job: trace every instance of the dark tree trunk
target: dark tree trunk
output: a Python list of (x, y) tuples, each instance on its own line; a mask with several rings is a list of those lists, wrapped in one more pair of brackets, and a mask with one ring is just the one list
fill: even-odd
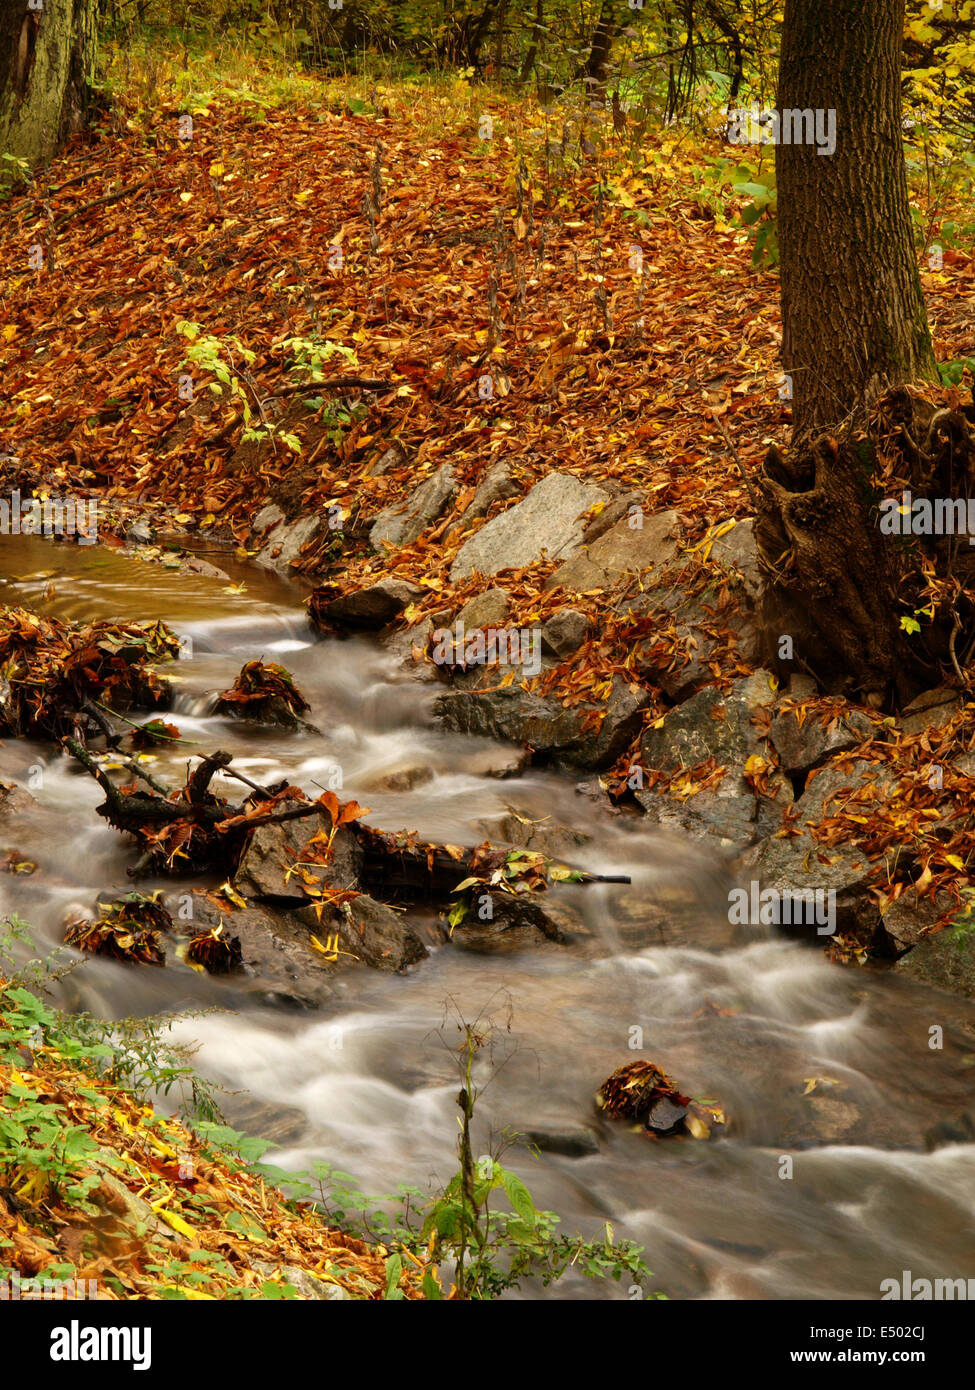
[(620, 26), (618, 16), (619, 6), (612, 0), (603, 0), (591, 42), (589, 54), (578, 75), (585, 81), (587, 94), (592, 104), (604, 104), (606, 83), (612, 47)]
[(84, 128), (87, 119), (96, 40), (97, 0), (39, 0), (44, 8), (30, 9), (26, 0), (0, 0), (0, 150), (35, 165), (50, 158), (69, 135)]
[(815, 143), (777, 144), (778, 232), (781, 267), (784, 369), (792, 377), (794, 438), (836, 428), (847, 416), (865, 424), (868, 409), (883, 387), (934, 376), (934, 363), (913, 242), (902, 139), (901, 64), (905, 3), (895, 0), (786, 0), (778, 90), (778, 110), (835, 112), (835, 152), (822, 155)]
[[(804, 665), (829, 686), (848, 682), (880, 703), (908, 695), (937, 675), (937, 664), (901, 631), (908, 555), (877, 523), (876, 446), (869, 436), (871, 411), (887, 387), (936, 377), (914, 249), (902, 142), (900, 69), (905, 0), (786, 0), (778, 97), (780, 128), (776, 157), (783, 333), (782, 362), (792, 382), (793, 436), (788, 456), (772, 449), (765, 463), (756, 535), (771, 581), (766, 597), (766, 619), (773, 652), (795, 648), (779, 669)], [(783, 111), (834, 113), (834, 152), (819, 154), (815, 117), (786, 122)], [(786, 128), (794, 138), (801, 127), (810, 143), (783, 143)], [(817, 134), (828, 149), (830, 126), (825, 116)]]

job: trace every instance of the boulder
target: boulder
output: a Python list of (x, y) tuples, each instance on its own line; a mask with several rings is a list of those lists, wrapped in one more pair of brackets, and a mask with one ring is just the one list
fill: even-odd
[(934, 899), (927, 895), (919, 897), (914, 887), (907, 887), (895, 902), (882, 909), (881, 924), (890, 944), (892, 954), (900, 955), (918, 944), (930, 928), (956, 906), (952, 897), (944, 892), (937, 893)]
[(546, 583), (545, 588), (563, 587), (567, 592), (585, 592), (592, 589), (609, 587), (624, 574), (640, 572), (652, 567), (662, 567), (675, 559), (679, 549), (676, 537), (678, 513), (672, 510), (644, 517), (642, 527), (632, 527), (630, 516), (620, 520), (581, 553), (570, 559), (552, 574)]
[(293, 867), (302, 857), (302, 851), (314, 834), (321, 830), (330, 830), (331, 826), (324, 814), (286, 822), (260, 825), (252, 833), (242, 852), (234, 881), (236, 890), (247, 898), (289, 904), (305, 905), (310, 899), (302, 888), (302, 872), (339, 890), (350, 888), (356, 881), (362, 865), (362, 852), (353, 832), (345, 825), (335, 831), (329, 865), (311, 865), (303, 871)]
[(511, 609), (510, 595), (503, 588), (491, 588), (471, 598), (459, 611), (455, 621), (462, 623), (466, 630), (499, 626), (503, 624)]
[[(498, 892), (481, 894), (474, 890), (473, 901), (464, 918), (451, 932), (452, 943), (464, 949), (486, 954), (506, 954), (516, 951), (565, 944), (567, 938), (559, 910), (549, 911), (548, 894), (515, 894)], [(487, 909), (481, 898), (486, 896), (490, 898), (490, 917), (481, 917)]]
[(850, 843), (827, 847), (812, 838), (810, 827), (837, 813), (838, 807), (860, 793), (868, 802), (889, 797), (890, 789), (883, 777), (883, 769), (866, 760), (849, 761), (841, 758), (814, 772), (795, 807), (791, 824), (800, 833), (786, 837), (772, 835), (746, 852), (742, 859), (742, 878), (756, 880), (762, 889), (773, 889), (782, 894), (821, 890), (835, 893), (836, 929), (840, 935), (855, 934), (859, 940), (874, 941), (881, 916), (868, 892), (867, 879), (877, 867), (864, 850)]
[(857, 747), (875, 734), (875, 727), (869, 718), (860, 711), (852, 710), (843, 717), (832, 717), (825, 726), (816, 708), (806, 709), (800, 725), (798, 712), (793, 709), (781, 709), (771, 723), (770, 739), (777, 753), (780, 767), (789, 775), (803, 774), (819, 766), (835, 754)]
[(938, 728), (945, 725), (963, 708), (964, 702), (958, 691), (948, 687), (938, 687), (920, 695), (903, 710), (898, 720), (899, 728), (906, 734), (910, 735), (924, 732), (927, 728)]
[(293, 916), (322, 942), (325, 935), (338, 935), (340, 952), (335, 967), (353, 966), (356, 962), (387, 972), (401, 972), (426, 957), (428, 952), (418, 934), (403, 914), (365, 895), (359, 895), (330, 916), (324, 914), (320, 922), (315, 907), (307, 906)]
[(478, 828), (493, 844), (504, 845), (531, 850), (552, 858), (570, 860), (574, 850), (591, 842), (592, 838), (589, 834), (571, 827), (552, 822), (548, 819), (537, 821), (509, 810), (497, 819), (483, 820), (478, 823)]
[(975, 933), (970, 926), (966, 932), (960, 932), (950, 926), (936, 933), (922, 937), (915, 946), (897, 961), (894, 970), (916, 981), (975, 1000)]
[(564, 559), (577, 552), (582, 544), (586, 514), (592, 506), (607, 500), (608, 494), (600, 487), (584, 483), (573, 475), (555, 472), (550, 474), (535, 485), (523, 500), (494, 517), (460, 547), (450, 572), (451, 581), (456, 581), (476, 572), (489, 576), (510, 568), (523, 568), (545, 557), (553, 561)]
[(710, 552), (710, 561), (739, 584), (748, 602), (754, 606), (760, 599), (764, 582), (760, 564), (758, 547), (754, 535), (754, 517), (739, 521), (713, 541)]
[(310, 514), (289, 524), (276, 523), (265, 528), (265, 537), (255, 558), (262, 567), (285, 571), (298, 560), (304, 547), (317, 538), (322, 530), (322, 519), (316, 514)]
[(590, 623), (586, 615), (572, 608), (565, 608), (557, 611), (543, 624), (541, 636), (543, 653), (564, 658), (579, 649), (588, 636)]
[[(568, 710), (556, 699), (537, 695), (517, 685), (479, 689), (490, 678), (496, 680), (496, 672), (477, 671), (469, 684), (466, 677), (454, 682), (454, 688), (437, 701), (437, 712), (447, 725), (459, 731), (527, 745), (538, 755), (552, 758), (559, 766), (596, 768), (610, 765), (625, 749), (640, 728), (643, 710), (651, 704), (649, 693), (641, 689), (635, 693), (628, 682), (616, 675), (609, 700), (605, 704), (575, 706)], [(604, 715), (597, 727), (587, 727), (587, 719), (595, 712)]]
[(727, 693), (712, 686), (703, 689), (645, 730), (641, 745), (643, 769), (672, 773), (683, 767), (690, 768), (711, 759), (728, 770), (716, 786), (706, 787), (679, 798), (665, 789), (647, 788), (634, 792), (647, 815), (660, 827), (686, 831), (698, 837), (716, 838), (726, 849), (740, 850), (776, 830), (793, 798), (791, 786), (779, 772), (766, 770), (768, 792), (756, 792), (745, 773), (749, 758), (767, 758), (768, 748), (751, 717), (774, 699), (770, 673), (761, 670), (735, 682)]
[(339, 596), (324, 605), (323, 612), (326, 619), (339, 625), (366, 630), (378, 630), (394, 620), (410, 603), (415, 601), (423, 595), (423, 589), (404, 580), (390, 577), (384, 579), (373, 585)]
[(463, 515), (464, 523), (478, 519), (486, 514), (496, 502), (509, 499), (519, 495), (522, 489), (512, 477), (508, 465), (499, 463), (490, 468), (479, 483), (472, 500)]
[(452, 468), (445, 463), (440, 469), (417, 488), (407, 501), (385, 508), (374, 520), (369, 533), (369, 541), (374, 550), (381, 552), (384, 548), (409, 545), (442, 515), (458, 492), (458, 484)]
[(201, 892), (192, 896), (192, 931), (196, 933), (212, 930), (221, 924), (226, 934), (240, 943), (242, 961), (238, 968), (222, 978), (230, 988), (244, 989), (266, 1003), (301, 1008), (317, 1008), (333, 996), (332, 967), (321, 953), (313, 948), (306, 928), (295, 921), (293, 914), (257, 907), (223, 912)]

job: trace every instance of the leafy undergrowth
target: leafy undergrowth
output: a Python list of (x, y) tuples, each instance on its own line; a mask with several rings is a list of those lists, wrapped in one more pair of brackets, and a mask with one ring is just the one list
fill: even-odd
[(224, 1128), (201, 1126), (201, 1135), (96, 1072), (113, 1050), (106, 1042), (86, 1042), (70, 1024), (28, 989), (0, 981), (0, 1276), (11, 1280), (70, 1281), (94, 1281), (100, 1299), (280, 1299), (335, 1296), (369, 1299), (420, 1297), (421, 1260), (397, 1258), (392, 1283), (389, 1251), (330, 1226), (310, 1204), (287, 1199), (274, 1180), (288, 1175), (246, 1161), (267, 1146)]

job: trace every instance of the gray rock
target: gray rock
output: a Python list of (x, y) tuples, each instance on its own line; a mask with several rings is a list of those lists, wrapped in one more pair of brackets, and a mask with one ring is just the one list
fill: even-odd
[(809, 827), (824, 820), (858, 793), (883, 800), (891, 789), (880, 779), (883, 770), (867, 760), (855, 760), (852, 765), (841, 759), (813, 773), (801, 798), (795, 804), (793, 824), (800, 834), (787, 837), (771, 836), (747, 851), (742, 860), (742, 879), (755, 879), (763, 889), (771, 888), (782, 894), (821, 890), (835, 893), (836, 929), (839, 934), (855, 933), (858, 937), (872, 940), (880, 923), (879, 913), (868, 893), (867, 880), (877, 866), (863, 849), (846, 843), (828, 848), (813, 839)]
[(474, 496), (463, 516), (464, 522), (473, 521), (485, 515), (496, 502), (509, 499), (519, 495), (522, 489), (512, 477), (508, 465), (500, 462), (490, 468), (478, 485)]
[(433, 772), (429, 767), (414, 765), (372, 779), (364, 784), (364, 789), (370, 792), (391, 792), (396, 793), (408, 791), (428, 783), (433, 779)]
[(677, 512), (671, 510), (645, 517), (641, 528), (631, 527), (629, 516), (619, 521), (580, 554), (570, 559), (549, 577), (545, 588), (563, 587), (567, 592), (584, 592), (591, 589), (608, 587), (623, 575), (665, 566), (676, 558), (679, 549), (675, 534), (678, 518)]
[(393, 469), (401, 467), (408, 461), (408, 455), (406, 449), (399, 440), (394, 440), (385, 450), (379, 458), (366, 471), (369, 476), (381, 476)]
[(894, 967), (895, 971), (919, 982), (969, 998), (975, 998), (975, 932), (971, 928), (966, 932), (957, 934), (950, 926), (934, 934), (923, 937), (908, 953), (900, 958)]
[(586, 512), (597, 503), (608, 500), (604, 490), (565, 473), (551, 473), (534, 486), (524, 499), (493, 518), (460, 547), (450, 572), (452, 582), (476, 572), (489, 576), (509, 568), (522, 568), (546, 557), (554, 562), (578, 552), (582, 542)]
[(333, 935), (338, 933), (341, 953), (336, 963), (338, 967), (352, 966), (357, 962), (387, 972), (401, 972), (426, 957), (428, 953), (418, 934), (403, 914), (365, 895), (359, 895), (329, 917), (325, 915), (320, 923), (314, 906), (304, 907), (294, 916), (322, 941), (322, 932)]
[[(598, 768), (609, 765), (621, 754), (641, 726), (643, 710), (651, 704), (648, 691), (633, 692), (628, 682), (615, 676), (609, 701), (599, 706), (578, 706), (568, 710), (556, 699), (538, 696), (517, 686), (479, 690), (475, 685), (457, 687), (437, 701), (437, 712), (448, 726), (466, 732), (527, 745), (537, 754), (552, 758), (562, 767)], [(596, 708), (605, 715), (597, 729), (583, 729), (583, 721)]]
[[(452, 931), (451, 940), (459, 948), (485, 954), (506, 954), (521, 950), (564, 944), (567, 939), (559, 912), (549, 912), (548, 895), (497, 893), (479, 894), (475, 893), (466, 917)], [(481, 899), (486, 896), (490, 898), (490, 918), (480, 914), (488, 909)]]
[(251, 530), (254, 535), (262, 536), (272, 526), (284, 521), (286, 515), (277, 504), (269, 503), (258, 512), (251, 522)]
[(322, 529), (322, 519), (316, 514), (310, 514), (288, 525), (275, 525), (272, 529), (264, 531), (266, 536), (256, 557), (256, 562), (263, 567), (285, 571), (298, 560), (304, 547), (318, 537)]
[(909, 734), (921, 733), (927, 729), (941, 727), (948, 723), (963, 706), (964, 702), (958, 691), (948, 687), (938, 687), (919, 696), (906, 707), (898, 719), (898, 723), (903, 732)]
[(757, 794), (744, 773), (749, 757), (768, 755), (766, 744), (752, 721), (752, 715), (774, 699), (770, 674), (761, 670), (734, 683), (726, 694), (712, 686), (700, 691), (645, 731), (641, 745), (643, 768), (673, 772), (683, 767), (690, 768), (711, 759), (728, 769), (721, 782), (680, 800), (667, 791), (648, 788), (634, 792), (647, 815), (660, 827), (682, 830), (698, 837), (716, 838), (725, 848), (739, 850), (776, 830), (793, 799), (791, 785), (779, 774), (773, 772), (768, 778), (769, 794)]
[[(323, 829), (331, 830), (330, 824), (324, 814), (282, 823), (261, 825), (253, 831), (242, 853), (234, 880), (237, 891), (248, 898), (301, 905), (310, 901), (301, 886), (301, 870), (289, 872), (302, 857), (302, 851), (314, 834)], [(312, 865), (305, 872), (339, 890), (352, 888), (362, 867), (362, 853), (356, 838), (347, 826), (340, 826), (333, 837), (330, 863), (326, 866)]]
[(472, 776), (500, 779), (509, 779), (518, 777), (530, 766), (531, 758), (527, 749), (498, 745), (464, 754), (458, 766), (458, 770)]
[(442, 515), (458, 492), (456, 476), (449, 465), (443, 464), (438, 471), (419, 486), (407, 501), (384, 509), (375, 519), (369, 533), (370, 543), (374, 550), (381, 551), (387, 547), (398, 547), (411, 544), (435, 521)]
[(235, 911), (221, 917), (214, 911), (212, 921), (206, 921), (206, 910), (210, 904), (194, 899), (194, 927), (198, 930), (222, 920), (226, 933), (240, 942), (245, 979), (240, 979), (236, 971), (225, 978), (230, 985), (245, 985), (248, 993), (256, 994), (264, 1003), (311, 1009), (320, 1007), (333, 996), (334, 988), (331, 979), (333, 968), (322, 955), (313, 948), (305, 925), (297, 925), (291, 914), (256, 908)]
[(267, 1281), (293, 1286), (303, 1299), (311, 1301), (352, 1301), (352, 1294), (340, 1284), (329, 1282), (310, 1272), (293, 1265), (276, 1265), (253, 1258), (250, 1263), (252, 1269)]
[(597, 1132), (591, 1126), (577, 1125), (570, 1120), (560, 1124), (555, 1122), (525, 1126), (514, 1125), (510, 1128), (523, 1137), (528, 1144), (543, 1152), (547, 1152), (570, 1158), (580, 1158), (592, 1156), (599, 1152), (599, 1140)]
[(819, 766), (833, 755), (856, 747), (874, 735), (875, 729), (868, 717), (859, 711), (851, 710), (849, 714), (824, 726), (815, 709), (807, 709), (801, 727), (795, 710), (780, 710), (772, 721), (770, 739), (778, 755), (780, 767), (790, 775), (804, 773)]
[(456, 621), (462, 623), (465, 629), (475, 629), (501, 625), (507, 617), (511, 609), (510, 595), (502, 588), (491, 588), (473, 597), (458, 612)]
[(560, 609), (546, 621), (542, 628), (542, 648), (544, 652), (559, 657), (564, 657), (576, 651), (587, 638), (589, 631), (589, 620), (583, 613), (571, 608)]
[(326, 605), (324, 611), (328, 620), (340, 625), (367, 630), (378, 630), (394, 620), (411, 603), (423, 595), (423, 589), (406, 581), (395, 578), (386, 578), (371, 586), (340, 596)]
[(893, 952), (899, 955), (917, 945), (931, 926), (952, 909), (953, 901), (948, 893), (937, 893), (933, 901), (929, 896), (920, 896), (909, 886), (896, 901), (882, 910), (882, 927), (888, 938)]
[(764, 579), (760, 566), (759, 554), (754, 535), (754, 518), (749, 518), (738, 522), (727, 532), (718, 537), (713, 543), (710, 552), (710, 560), (739, 582), (748, 601), (754, 605), (760, 600)]
[(556, 859), (571, 857), (573, 851), (591, 842), (592, 837), (584, 832), (546, 820), (538, 821), (518, 815), (510, 810), (499, 818), (479, 822), (478, 827), (493, 844), (504, 845), (531, 850)]

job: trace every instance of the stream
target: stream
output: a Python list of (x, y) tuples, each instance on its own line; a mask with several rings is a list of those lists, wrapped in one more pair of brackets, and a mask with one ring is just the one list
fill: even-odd
[[(225, 579), (183, 574), (113, 551), (6, 536), (2, 601), (69, 618), (163, 619), (192, 643), (192, 658), (177, 663), (174, 713), (187, 745), (158, 750), (153, 772), (176, 785), (184, 780), (187, 755), (227, 748), (237, 769), (265, 784), (286, 777), (314, 797), (338, 765), (342, 797), (369, 806), (371, 825), (462, 845), (479, 844), (506, 813), (568, 826), (584, 841), (564, 856), (577, 868), (631, 876), (631, 884), (558, 885), (553, 891), (582, 924), (583, 945), (490, 957), (439, 944), (409, 975), (346, 971), (333, 1004), (318, 1014), (239, 1003), (224, 984), (174, 962), (161, 970), (92, 958), (58, 984), (63, 1002), (109, 1017), (191, 1011), (173, 1033), (198, 1045), (197, 1068), (232, 1093), (221, 1102), (229, 1123), (276, 1140), (275, 1163), (299, 1169), (320, 1158), (353, 1175), (366, 1193), (390, 1192), (401, 1182), (434, 1191), (456, 1170), (459, 1017), (495, 1025), (494, 1041), (478, 1056), (475, 1152), (485, 1152), (505, 1129), (544, 1135), (542, 1152), (511, 1146), (502, 1160), (526, 1181), (538, 1206), (558, 1212), (566, 1232), (598, 1233), (605, 1224), (643, 1246), (653, 1290), (675, 1299), (876, 1299), (886, 1277), (975, 1278), (975, 1143), (944, 1142), (973, 1100), (975, 1005), (890, 973), (830, 965), (816, 947), (728, 925), (729, 871), (714, 849), (648, 826), (636, 815), (611, 816), (574, 788), (578, 778), (538, 768), (505, 780), (482, 775), (498, 745), (442, 730), (431, 713), (439, 685), (419, 681), (375, 640), (321, 638), (309, 627), (296, 586), (222, 556), (209, 557), (247, 588), (230, 594)], [(29, 789), (39, 805), (4, 823), (0, 848), (15, 847), (39, 865), (33, 876), (0, 875), (0, 912), (28, 920), (42, 955), (60, 943), (66, 910), (78, 904), (90, 915), (99, 894), (174, 886), (174, 881), (128, 879), (134, 850), (93, 811), (104, 797), (94, 781), (48, 745), (7, 738), (0, 746), (0, 779)], [(705, 1143), (679, 1137), (656, 1141), (597, 1119), (593, 1094), (614, 1068), (638, 1058), (653, 1060), (688, 1094), (722, 1105), (730, 1124)], [(208, 714), (215, 694), (231, 685), (244, 661), (279, 661), (291, 670), (321, 733), (250, 727)], [(628, 1287), (570, 1277), (552, 1290), (525, 1289), (530, 1297), (628, 1298)], [(433, 775), (408, 791), (377, 788), (383, 778), (420, 767)], [(943, 1029), (943, 1047), (930, 1047), (933, 1026)], [(237, 800), (233, 782), (213, 786)]]

